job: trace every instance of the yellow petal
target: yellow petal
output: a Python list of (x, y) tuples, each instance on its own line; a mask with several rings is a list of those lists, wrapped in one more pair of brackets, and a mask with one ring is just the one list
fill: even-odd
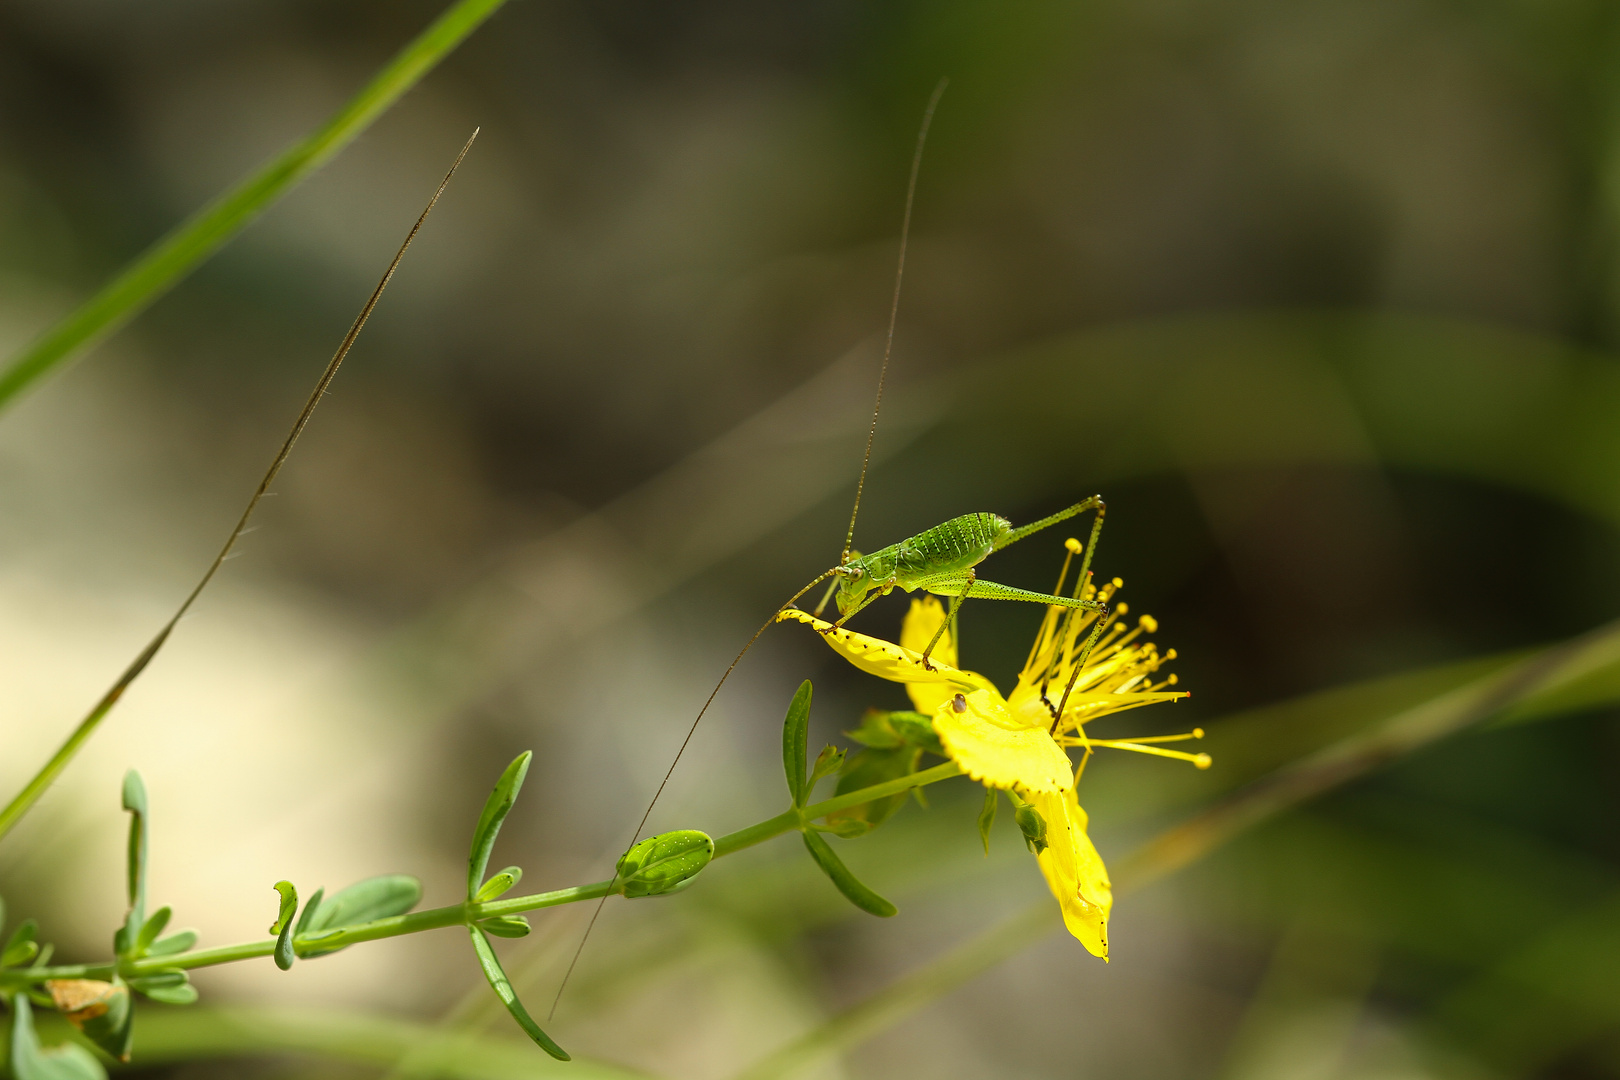
[(998, 693), (992, 689), (962, 695), (960, 712), (955, 694), (934, 712), (934, 727), (948, 753), (969, 777), (996, 788), (1016, 787), (1022, 791), (1056, 793), (1073, 787), (1073, 773), (1069, 758), (1043, 727), (1030, 726), (1015, 719)]
[(1086, 833), (1087, 819), (1072, 787), (1062, 792), (1030, 795), (1029, 800), (1046, 822), (1046, 847), (1038, 856), (1039, 865), (1062, 911), (1066, 927), (1092, 954), (1107, 960), (1108, 954), (1107, 926), (1112, 900), (1111, 887), (1104, 864)]
[(930, 660), (931, 667), (925, 666), (919, 652), (873, 637), (836, 627), (801, 610), (790, 608), (778, 613), (776, 621), (800, 621), (818, 631), (829, 646), (862, 671), (894, 682), (934, 684), (950, 687), (949, 694), (993, 686), (982, 676)]
[[(900, 636), (900, 646), (921, 655), (946, 621), (946, 613), (943, 606), (933, 595), (925, 595), (913, 600), (903, 621)], [(931, 714), (952, 697), (955, 691), (939, 683), (909, 683), (906, 688), (916, 710), (925, 714)], [(940, 638), (929, 657), (932, 664), (958, 667), (958, 653), (954, 636), (947, 631)]]

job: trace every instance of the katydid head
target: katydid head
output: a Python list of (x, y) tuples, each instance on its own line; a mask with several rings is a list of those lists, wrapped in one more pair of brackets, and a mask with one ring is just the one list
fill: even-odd
[(845, 562), (832, 571), (836, 582), (836, 603), (841, 616), (847, 615), (859, 607), (870, 592), (879, 587), (869, 566), (859, 552), (851, 551)]

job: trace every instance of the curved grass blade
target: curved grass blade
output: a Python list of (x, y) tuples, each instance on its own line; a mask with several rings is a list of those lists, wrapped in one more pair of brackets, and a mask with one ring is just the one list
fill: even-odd
[(479, 818), (470, 850), (467, 895), (469, 900), (474, 900), (478, 893), (496, 837), (521, 788), (533, 753), (525, 750), (505, 770), (488, 798)]
[(477, 925), (468, 927), (475, 951), (486, 978), (498, 997), (519, 1025), (534, 1042), (554, 1058), (564, 1061), (571, 1060), (569, 1055), (544, 1032), (528, 1013), (518, 998), (501, 966), (485, 933)]
[(18, 354), (0, 374), (0, 409), (44, 375), (114, 331), (137, 315), (284, 195), (353, 140), (504, 4), (505, 0), (459, 0), (407, 46), (325, 124), (162, 237), (97, 293)]
[(824, 839), (814, 831), (807, 831), (802, 834), (805, 845), (818, 865), (843, 895), (859, 908), (879, 917), (891, 917), (897, 914), (898, 909), (890, 902), (862, 883), (851, 873)]
[(380, 298), (397, 267), (477, 137), (476, 129), (425, 207), (331, 359), (222, 549), (173, 615), (83, 719), (59, 749), (0, 813), (0, 838), (4, 837), (50, 786), (167, 641), (170, 634), (214, 576), (244, 532), (253, 513), (281, 469)]

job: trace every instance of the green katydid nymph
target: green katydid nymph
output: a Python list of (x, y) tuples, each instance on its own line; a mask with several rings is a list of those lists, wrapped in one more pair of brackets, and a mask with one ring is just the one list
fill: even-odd
[[(826, 573), (835, 579), (815, 611), (818, 616), (835, 594), (840, 617), (835, 625), (841, 627), (852, 616), (895, 588), (908, 592), (919, 589), (950, 598), (948, 617), (922, 654), (924, 665), (948, 626), (955, 638), (955, 621), (961, 602), (968, 597), (1024, 601), (1094, 611), (1106, 611), (1106, 605), (1083, 597), (1091, 560), (1107, 509), (1100, 496), (1094, 496), (1020, 529), (999, 515), (981, 512), (959, 516), (900, 542), (863, 556), (847, 547), (839, 565)], [(1090, 541), (1086, 546), (1079, 576), (1080, 587), (1074, 598), (1015, 588), (978, 578), (974, 568), (992, 553), (1087, 510), (1096, 510)]]

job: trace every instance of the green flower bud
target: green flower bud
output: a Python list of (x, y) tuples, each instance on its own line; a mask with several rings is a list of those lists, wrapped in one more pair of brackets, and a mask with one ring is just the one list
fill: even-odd
[(634, 845), (617, 863), (619, 890), (627, 899), (663, 895), (685, 887), (707, 865), (714, 855), (714, 844), (709, 836), (697, 830), (680, 830), (653, 836)]
[(1046, 833), (1046, 823), (1040, 814), (1029, 804), (1020, 800), (1015, 803), (1014, 818), (1023, 834), (1030, 851), (1038, 855), (1047, 848)]

